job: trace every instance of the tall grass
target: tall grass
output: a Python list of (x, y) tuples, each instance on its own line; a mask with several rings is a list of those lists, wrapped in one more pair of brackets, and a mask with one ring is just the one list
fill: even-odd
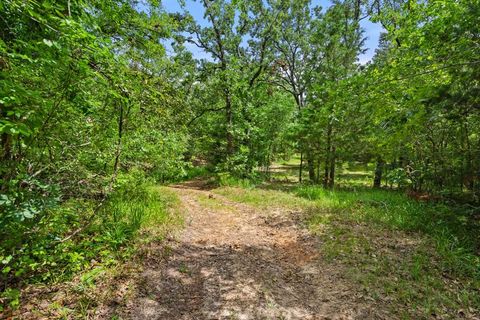
[(480, 223), (473, 218), (471, 209), (461, 206), (454, 206), (442, 203), (423, 203), (410, 199), (402, 193), (386, 190), (365, 189), (357, 191), (329, 190), (314, 186), (301, 186), (294, 192), (299, 196), (316, 202), (319, 207), (326, 208), (350, 220), (381, 224), (386, 227), (411, 232), (419, 232), (429, 236), (435, 243), (438, 252), (441, 256), (443, 265), (446, 270), (453, 273), (470, 277), (480, 278), (480, 260), (478, 253), (480, 246)]
[(301, 186), (294, 190), (295, 194), (312, 202), (316, 205), (310, 212), (308, 222), (313, 231), (317, 232), (322, 239), (322, 251), (325, 257), (341, 263), (345, 266), (346, 275), (357, 283), (365, 296), (389, 306), (391, 313), (402, 319), (430, 318), (437, 317), (448, 319), (474, 317), (480, 313), (480, 259), (479, 255), (480, 241), (480, 226), (471, 208), (443, 203), (422, 203), (411, 199), (402, 193), (390, 190), (378, 190), (365, 188), (358, 190), (328, 190), (315, 186)]
[(102, 240), (110, 244), (112, 248), (117, 248), (128, 243), (129, 241), (134, 240), (140, 231), (169, 222), (171, 218), (168, 208), (176, 201), (174, 194), (173, 196), (170, 191), (165, 188), (147, 184), (142, 184), (138, 185), (129, 185), (127, 190), (121, 190), (116, 192), (110, 199), (101, 216), (101, 223), (98, 230), (102, 235)]

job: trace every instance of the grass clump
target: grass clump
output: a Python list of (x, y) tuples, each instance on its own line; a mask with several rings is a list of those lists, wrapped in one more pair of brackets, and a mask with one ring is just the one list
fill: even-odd
[(253, 188), (260, 183), (261, 183), (262, 180), (258, 178), (254, 177), (246, 178), (240, 178), (230, 174), (230, 173), (225, 172), (221, 172), (216, 174), (216, 184), (219, 186), (224, 187), (228, 187), (249, 188), (249, 189)]

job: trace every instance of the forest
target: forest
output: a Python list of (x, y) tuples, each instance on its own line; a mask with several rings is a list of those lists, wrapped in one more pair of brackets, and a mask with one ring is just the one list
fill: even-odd
[[(0, 5), (0, 319), (480, 319), (480, 0), (1, 0)], [(367, 48), (366, 20), (382, 29), (377, 49)], [(359, 61), (366, 50), (375, 50), (370, 61)]]

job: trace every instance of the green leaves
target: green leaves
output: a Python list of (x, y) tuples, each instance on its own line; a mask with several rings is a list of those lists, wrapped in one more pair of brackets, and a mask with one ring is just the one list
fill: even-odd
[[(206, 163), (228, 180), (258, 178), (258, 168), (266, 169), (277, 158), (300, 152), (312, 180), (334, 186), (336, 164), (347, 161), (385, 161), (383, 179), (391, 185), (438, 190), (478, 193), (480, 130), (479, 17), (477, 4), (466, 1), (432, 1), (428, 2), (378, 1), (374, 7), (361, 7), (364, 1), (336, 0), (327, 9), (313, 8), (310, 0), (289, 1), (201, 0), (205, 15), (201, 23), (188, 13), (166, 14), (159, 1), (138, 2), (125, 0), (47, 1), (6, 0), (0, 3), (0, 228), (1, 280), (9, 284), (34, 274), (44, 281), (55, 279), (54, 269), (63, 268), (71, 273), (86, 268), (94, 253), (109, 261), (131, 239), (140, 225), (146, 208), (141, 205), (130, 207), (118, 199), (122, 207), (102, 212), (99, 219), (103, 222), (82, 233), (85, 242), (59, 241), (84, 223), (94, 204), (113, 188), (122, 189), (122, 195), (142, 198), (143, 190), (136, 184), (149, 178), (161, 183), (183, 179), (193, 162)], [(362, 13), (373, 11), (386, 32), (373, 63), (359, 67), (357, 57), (363, 48), (364, 35), (359, 25)], [(16, 303), (19, 295), (10, 290), (3, 298)], [(194, 56), (188, 46), (203, 49), (203, 56)], [(77, 205), (75, 209), (69, 207), (70, 200)]]
[(465, 2), (435, 1), (399, 7), (390, 7), (386, 4), (379, 17), (383, 24), (391, 27), (382, 38), (382, 45), (375, 58), (374, 63), (365, 74), (371, 83), (369, 94), (375, 121), (384, 124), (381, 130), (374, 129), (375, 134), (382, 142), (377, 142), (383, 155), (395, 162), (395, 158), (403, 158), (401, 167), (391, 171), (406, 170), (412, 188), (423, 188), (432, 190), (473, 188), (472, 181), (466, 187), (465, 181), (480, 164), (471, 157), (479, 140), (470, 136), (469, 132), (477, 131), (480, 125), (478, 113), (470, 107), (476, 93), (471, 92), (471, 85), (478, 74), (471, 65), (473, 59), (480, 54), (477, 44), (469, 35), (471, 31), (479, 28), (470, 24), (479, 18), (471, 13), (471, 5)]
[[(90, 241), (60, 241), (75, 231), (96, 206), (93, 202), (109, 191), (113, 174), (114, 163), (118, 160), (120, 169), (127, 171), (139, 168), (158, 175), (158, 180), (170, 181), (182, 177), (185, 164), (183, 156), (187, 148), (187, 137), (179, 118), (184, 112), (185, 104), (181, 99), (181, 92), (175, 81), (169, 79), (171, 64), (165, 55), (162, 39), (170, 34), (171, 20), (160, 7), (158, 1), (144, 7), (149, 13), (139, 11), (136, 3), (129, 1), (25, 1), (7, 0), (0, 3), (0, 133), (0, 263), (0, 280), (12, 287), (0, 299), (0, 305), (9, 302), (18, 306), (18, 297), (13, 290), (25, 279), (48, 282), (64, 274), (70, 276), (73, 271), (83, 270), (101, 252), (111, 260), (115, 253), (109, 246), (108, 239), (98, 239), (104, 232), (97, 226), (81, 234)], [(126, 238), (116, 238), (116, 248), (122, 248), (134, 233), (129, 231)], [(123, 110), (123, 119), (119, 121), (119, 110)], [(110, 212), (102, 212), (108, 222)], [(138, 229), (138, 218), (131, 223)], [(119, 235), (112, 231), (112, 239)]]
[[(20, 290), (16, 289), (8, 288), (1, 294), (1, 298), (5, 299), (11, 307), (15, 309), (19, 306), (20, 302), (20, 297), (21, 295)], [(3, 307), (0, 303), (0, 311), (2, 311)]]
[(0, 120), (0, 133), (4, 133), (9, 135), (16, 136), (22, 135), (23, 136), (29, 136), (32, 132), (25, 124), (21, 123), (12, 122), (7, 120)]

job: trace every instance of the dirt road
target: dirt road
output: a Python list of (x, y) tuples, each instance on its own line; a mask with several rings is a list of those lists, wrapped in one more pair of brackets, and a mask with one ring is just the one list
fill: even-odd
[(363, 301), (358, 290), (347, 283), (342, 276), (342, 270), (323, 261), (321, 254), (321, 244), (302, 227), (299, 219), (300, 213), (274, 206), (267, 210), (261, 210), (245, 204), (231, 201), (204, 188), (202, 184), (193, 182), (172, 187), (179, 196), (186, 214), (185, 229), (166, 247), (166, 258), (160, 262), (156, 259), (146, 263), (141, 279), (141, 289), (124, 311), (120, 318), (143, 319), (311, 319), (369, 319), (380, 318), (374, 308)]

